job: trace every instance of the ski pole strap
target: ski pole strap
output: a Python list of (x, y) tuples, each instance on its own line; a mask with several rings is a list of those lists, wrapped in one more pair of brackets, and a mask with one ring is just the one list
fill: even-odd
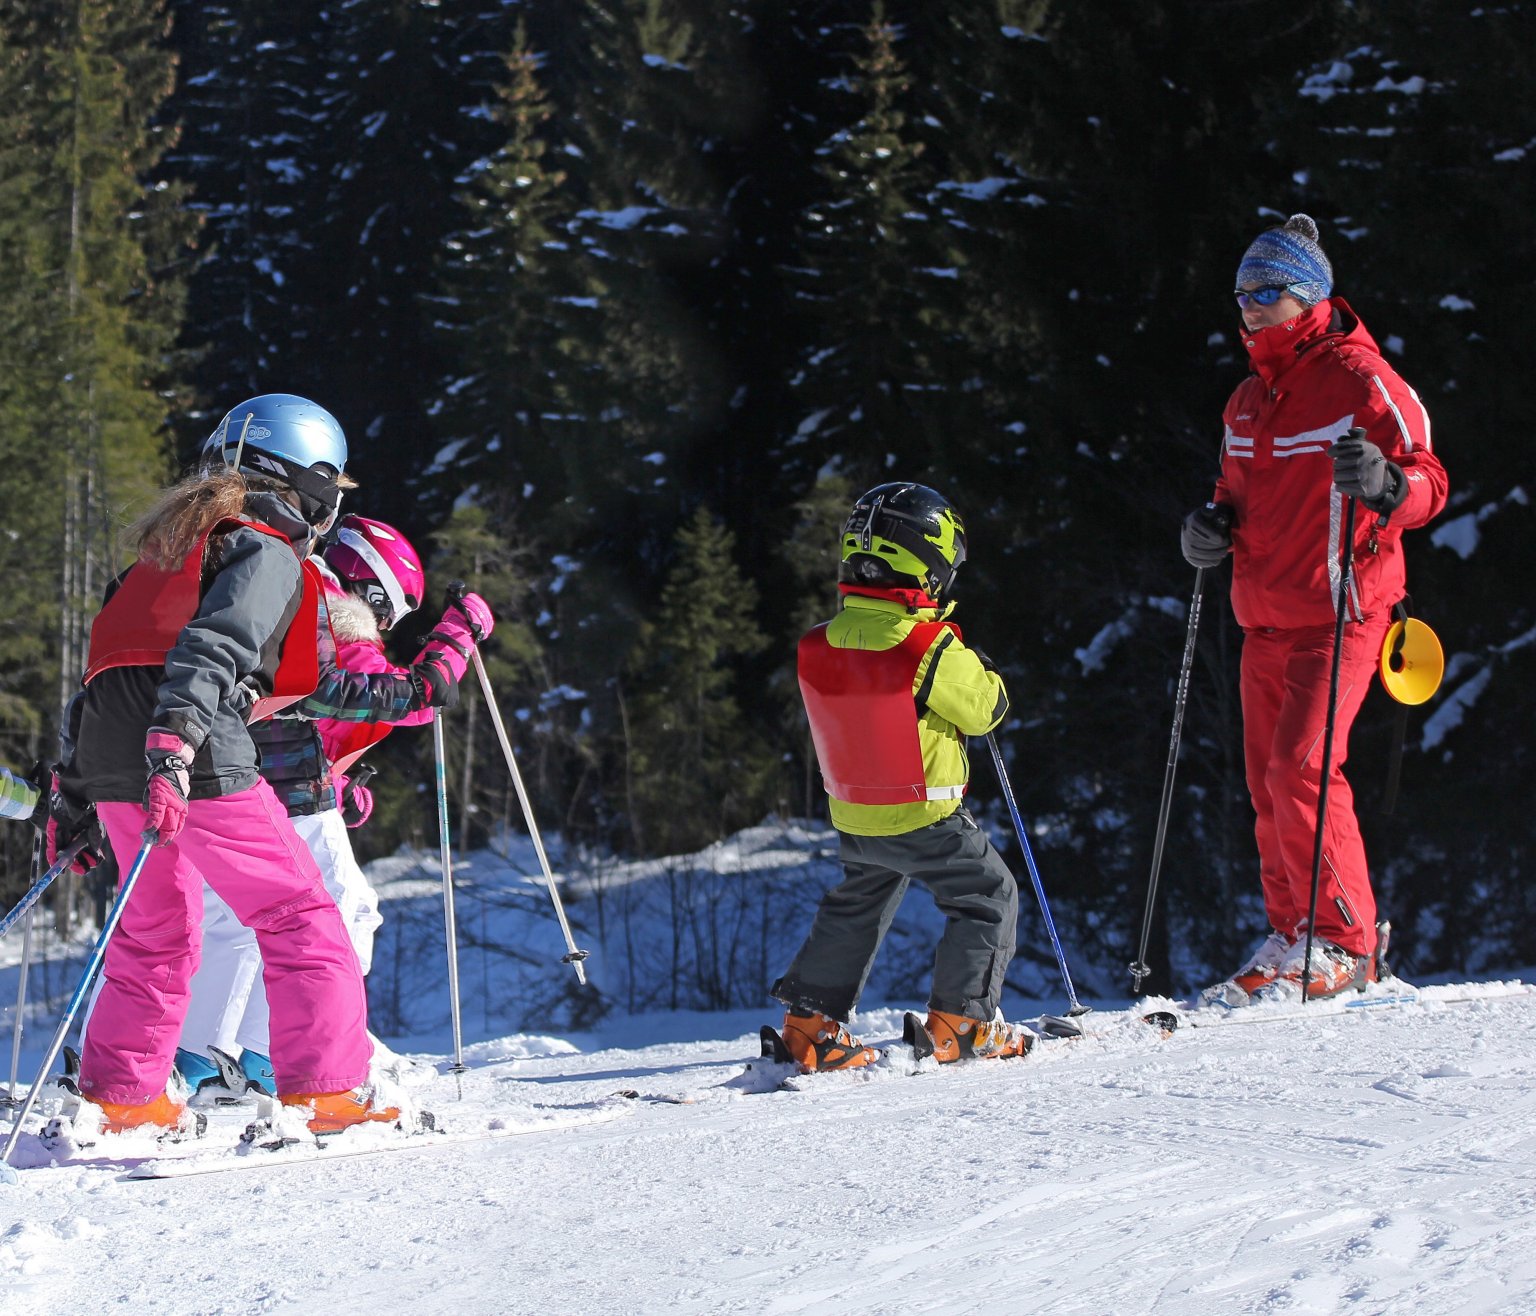
[(459, 654), (466, 664), (470, 661), (470, 651), (455, 638), (440, 631), (435, 630), (428, 635), (428, 641), (437, 641), (449, 647)]

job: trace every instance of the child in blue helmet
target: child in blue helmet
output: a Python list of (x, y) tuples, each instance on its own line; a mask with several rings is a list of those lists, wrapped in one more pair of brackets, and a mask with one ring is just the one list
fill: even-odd
[(272, 1055), (282, 1102), (308, 1109), (310, 1127), (319, 1132), (369, 1120), (397, 1121), (400, 1110), (372, 1101), (363, 978), (337, 909), (281, 804), (258, 774), (258, 755), (246, 725), (312, 692), (317, 679), (318, 579), (302, 565), (315, 537), (335, 520), (345, 484), (346, 442), (340, 426), (324, 408), (294, 395), (268, 393), (234, 407), (211, 437), (203, 470), (167, 491), (135, 527), (139, 560), (113, 582), (93, 628), (71, 756), (59, 774), (60, 788), (76, 801), (92, 804), (123, 869), (148, 844), (138, 884), (104, 956), (102, 985), (84, 1045), (78, 1084), (84, 1099), (101, 1108), (103, 1130), (187, 1129), (193, 1121), (167, 1085), (194, 968), (205, 880), (255, 932), (261, 946), (272, 1013)]

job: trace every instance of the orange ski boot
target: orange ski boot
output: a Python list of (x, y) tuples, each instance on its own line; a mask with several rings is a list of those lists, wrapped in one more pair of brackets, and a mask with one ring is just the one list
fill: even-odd
[(281, 1104), (288, 1107), (309, 1107), (311, 1112), (306, 1126), (315, 1134), (335, 1133), (360, 1124), (375, 1122), (394, 1124), (400, 1122), (401, 1110), (395, 1106), (375, 1107), (366, 1089), (359, 1088), (350, 1091), (323, 1093), (289, 1093), (280, 1095)]
[(161, 1136), (200, 1136), (206, 1123), (203, 1116), (192, 1113), (185, 1104), (162, 1092), (159, 1096), (145, 1103), (118, 1103), (93, 1098), (89, 1100), (102, 1111), (101, 1132), (108, 1133), (148, 1132)]
[(808, 1071), (832, 1070), (865, 1067), (878, 1059), (878, 1053), (850, 1034), (842, 1022), (820, 1013), (801, 1015), (787, 1011), (781, 1035), (785, 1046), (792, 1058)]
[(1378, 977), (1378, 963), (1375, 955), (1359, 955), (1319, 938), (1313, 941), (1309, 975), (1303, 975), (1307, 964), (1304, 941), (1297, 944), (1272, 983), (1261, 991), (1259, 1000), (1293, 1000), (1302, 998), (1303, 978), (1307, 976), (1306, 993), (1307, 999), (1323, 999), (1350, 991), (1363, 992)]
[(1033, 1034), (1021, 1026), (1004, 1022), (999, 1011), (991, 1021), (980, 1020), (930, 1009), (924, 1028), (932, 1042), (934, 1059), (943, 1064), (967, 1059), (1006, 1058), (1027, 1055), (1033, 1043)]

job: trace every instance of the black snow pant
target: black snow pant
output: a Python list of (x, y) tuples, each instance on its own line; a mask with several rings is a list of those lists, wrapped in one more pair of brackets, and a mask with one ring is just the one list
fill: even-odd
[(882, 941), (911, 880), (925, 887), (948, 920), (935, 954), (929, 1009), (979, 1019), (992, 1019), (999, 1003), (1005, 973), (1015, 951), (1019, 891), (1014, 876), (964, 807), (938, 823), (897, 836), (868, 837), (840, 833), (844, 879), (823, 897), (808, 936), (785, 975), (775, 984), (772, 994), (797, 1013), (819, 1012), (846, 1023), (863, 989)]

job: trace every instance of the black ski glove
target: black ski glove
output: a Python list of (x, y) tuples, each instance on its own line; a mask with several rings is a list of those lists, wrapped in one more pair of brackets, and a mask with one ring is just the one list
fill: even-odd
[(416, 708), (455, 707), (459, 701), (459, 680), (449, 663), (440, 652), (422, 658), (409, 669), (409, 675), (416, 693)]
[(1340, 493), (1355, 498), (1368, 509), (1382, 515), (1388, 515), (1402, 503), (1407, 493), (1407, 481), (1402, 469), (1387, 459), (1377, 446), (1364, 440), (1364, 429), (1353, 428), (1348, 435), (1331, 446), (1327, 452), (1333, 463), (1333, 483)]
[(68, 849), (75, 841), (83, 838), (85, 843), (70, 865), (71, 872), (83, 876), (100, 863), (107, 843), (96, 815), (94, 804), (79, 800), (65, 792), (59, 783), (58, 770), (52, 772), (46, 809), (41, 810), (45, 820), (45, 856), (50, 867), (55, 863), (60, 853)]
[(1232, 509), (1227, 505), (1210, 502), (1186, 515), (1181, 529), (1181, 551), (1189, 564), (1198, 568), (1218, 567), (1231, 549)]

